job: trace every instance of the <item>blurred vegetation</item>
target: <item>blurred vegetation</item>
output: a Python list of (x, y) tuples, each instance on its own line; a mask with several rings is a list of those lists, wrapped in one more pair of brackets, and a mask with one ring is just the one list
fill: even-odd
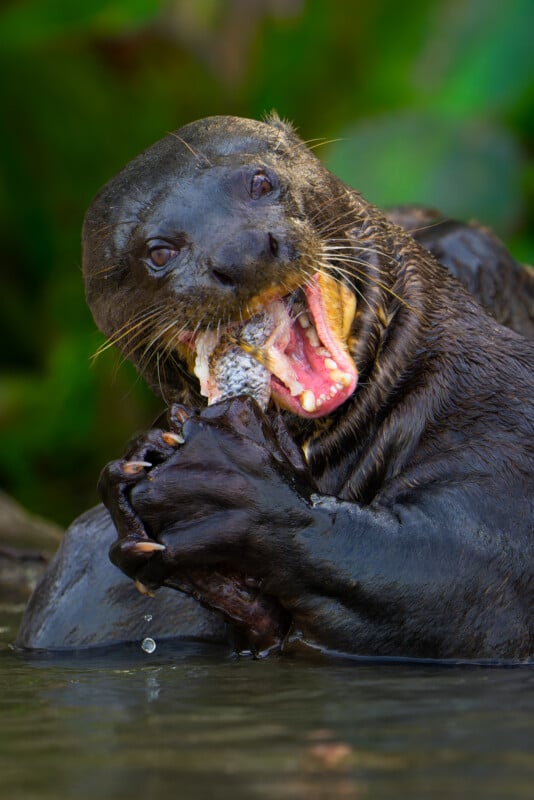
[(102, 464), (121, 453), (128, 437), (148, 425), (159, 409), (130, 367), (108, 352), (91, 367), (90, 358), (102, 340), (85, 306), (80, 269), (79, 234), (84, 211), (99, 186), (141, 150), (168, 132), (198, 117), (221, 113), (258, 117), (272, 109), (295, 122), (303, 138), (333, 140), (318, 151), (328, 166), (379, 205), (415, 201), (438, 207), (450, 214), (491, 224), (520, 259), (534, 261), (532, 226), (534, 174), (530, 160), (533, 129), (533, 51), (534, 7), (530, 0), (401, 0), (184, 0), (10, 0), (0, 9), (0, 235), (2, 239), (0, 426), (2, 486), (30, 508), (64, 523), (97, 500), (94, 486)]

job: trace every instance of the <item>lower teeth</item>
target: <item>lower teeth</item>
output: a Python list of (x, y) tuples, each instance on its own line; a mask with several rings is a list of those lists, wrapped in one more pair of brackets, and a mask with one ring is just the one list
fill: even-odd
[(317, 407), (317, 402), (315, 396), (311, 390), (305, 390), (300, 396), (300, 402), (302, 407), (306, 412), (311, 413), (315, 411)]

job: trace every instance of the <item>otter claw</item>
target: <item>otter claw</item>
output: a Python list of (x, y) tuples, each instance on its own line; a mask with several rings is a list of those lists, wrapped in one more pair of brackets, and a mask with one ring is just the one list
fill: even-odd
[(148, 468), (152, 467), (152, 463), (144, 461), (139, 461), (134, 460), (123, 463), (122, 467), (122, 471), (128, 475), (133, 475), (138, 474), (142, 472), (144, 468)]
[(173, 404), (171, 411), (171, 416), (178, 424), (183, 425), (192, 415), (190, 411), (186, 407), (179, 404)]
[(157, 551), (162, 551), (166, 549), (165, 545), (160, 544), (156, 542), (150, 541), (138, 541), (129, 545), (128, 548), (129, 551), (135, 553), (149, 553)]
[(134, 584), (139, 593), (144, 596), (155, 597), (154, 593), (144, 584), (137, 578), (134, 583)]
[(177, 446), (184, 443), (185, 441), (184, 437), (180, 434), (169, 432), (165, 432), (162, 434), (162, 438), (165, 443), (170, 446)]

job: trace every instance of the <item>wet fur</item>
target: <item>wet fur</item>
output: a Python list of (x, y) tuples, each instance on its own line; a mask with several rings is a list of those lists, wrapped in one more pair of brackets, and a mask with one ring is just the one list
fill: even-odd
[[(202, 402), (189, 364), (177, 341), (185, 328), (207, 328), (249, 316), (255, 297), (268, 293), (273, 280), (288, 293), (321, 268), (352, 288), (359, 302), (349, 345), (361, 378), (353, 397), (327, 418), (309, 421), (282, 412), (292, 439), (304, 449), (315, 488), (322, 494), (370, 508), (410, 509), (436, 496), (436, 508), (450, 489), (461, 506), (463, 486), (470, 513), (481, 515), (481, 531), (489, 524), (483, 510), (498, 491), (502, 508), (495, 506), (495, 537), (504, 537), (503, 555), (507, 548), (532, 548), (532, 508), (533, 396), (533, 346), (528, 340), (488, 316), (474, 299), (417, 240), (325, 170), (286, 125), (277, 120), (259, 123), (228, 118), (210, 118), (171, 135), (134, 161), (99, 194), (88, 214), (84, 230), (84, 264), (88, 302), (101, 329), (137, 367), (166, 402), (178, 401), (198, 408)], [(285, 254), (252, 285), (244, 252), (244, 284), (236, 285), (227, 316), (220, 317), (221, 297), (194, 283), (183, 295), (170, 293), (154, 302), (151, 282), (139, 269), (136, 233), (159, 203), (153, 175), (175, 170), (187, 181), (235, 152), (274, 166), (287, 180), (281, 199)], [(456, 654), (449, 632), (446, 645), (435, 644), (435, 653), (525, 658), (533, 650), (529, 625), (509, 643), (484, 644), (484, 632), (477, 631), (470, 646), (459, 643)], [(532, 579), (523, 561), (513, 558), (503, 583), (507, 615), (517, 605), (517, 620), (532, 619)], [(432, 655), (429, 632), (405, 635), (385, 626), (382, 632), (367, 635), (368, 647), (382, 653)], [(520, 504), (529, 510), (519, 531), (507, 531), (506, 517)], [(349, 648), (350, 635), (339, 634), (339, 649)], [(193, 272), (201, 262), (195, 257), (184, 268)], [(493, 544), (486, 549), (493, 568), (496, 558)], [(320, 628), (319, 614), (310, 625), (310, 631)], [(139, 286), (133, 284), (132, 269), (138, 270)], [(272, 407), (268, 413), (274, 421), (280, 412)], [(432, 628), (432, 619), (417, 622)], [(494, 583), (488, 589), (492, 595), (497, 591)]]

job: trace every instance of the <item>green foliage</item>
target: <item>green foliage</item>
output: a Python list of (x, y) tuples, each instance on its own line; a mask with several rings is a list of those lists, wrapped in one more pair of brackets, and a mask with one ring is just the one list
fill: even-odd
[(80, 269), (79, 233), (85, 209), (99, 186), (138, 152), (166, 133), (193, 119), (220, 112), (259, 117), (273, 108), (296, 123), (303, 138), (340, 139), (317, 151), (332, 169), (379, 205), (416, 201), (426, 203), (463, 218), (476, 218), (495, 227), (521, 258), (534, 260), (531, 230), (534, 172), (526, 159), (534, 126), (531, 33), (534, 17), (531, 0), (489, 4), (481, 0), (377, 0), (373, 4), (348, 0), (273, 0), (247, 4), (226, 0), (13, 0), (0, 9), (0, 233), (2, 244), (2, 287), (0, 297), (0, 351), (4, 370), (0, 382), (0, 478), (5, 487), (34, 510), (65, 522), (96, 500), (94, 485), (101, 465), (121, 452), (128, 436), (148, 425), (159, 407), (131, 368), (108, 353), (91, 366), (90, 357), (102, 341), (85, 306)]
[(44, 3), (40, 0), (26, 0), (26, 2), (12, 4), (3, 14), (0, 20), (0, 38), (6, 49), (32, 48), (48, 41), (78, 34), (120, 35), (151, 21), (160, 4), (156, 4), (150, 0), (90, 0), (88, 2), (67, 0), (48, 0)]
[(521, 177), (521, 150), (515, 138), (503, 127), (478, 120), (453, 119), (433, 112), (406, 110), (363, 121), (342, 131), (343, 140), (331, 147), (327, 160), (329, 168), (336, 173), (342, 173), (349, 184), (357, 186), (370, 200), (384, 206), (413, 202), (435, 207), (455, 218), (468, 219), (475, 217), (503, 232), (511, 231), (524, 210)]

